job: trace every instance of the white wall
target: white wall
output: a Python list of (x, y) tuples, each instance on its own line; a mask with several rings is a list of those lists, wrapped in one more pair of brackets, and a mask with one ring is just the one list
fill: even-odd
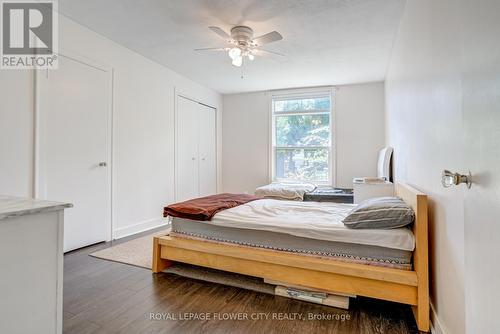
[(395, 148), (394, 161), (396, 181), (407, 182), (429, 195), (430, 218), (431, 301), (438, 318), (433, 320), (435, 326), (448, 333), (464, 333), (465, 320), (464, 291), (464, 231), (463, 192), (462, 187), (443, 188), (440, 182), (440, 174), (443, 169), (462, 170), (463, 161), (462, 150), (462, 103), (460, 71), (460, 32), (458, 7), (453, 0), (417, 0), (408, 2), (393, 51), (386, 82), (386, 117), (387, 143)]
[[(224, 95), (223, 100), (223, 136), (222, 186), (223, 191), (253, 193), (256, 187), (269, 183), (270, 135), (269, 92), (248, 93)], [(343, 187), (352, 188), (352, 178), (362, 176), (376, 176), (376, 165), (378, 151), (384, 146), (384, 83), (373, 83), (339, 86), (335, 94), (334, 106), (336, 131), (334, 139), (336, 143), (336, 171), (337, 187)]]
[(33, 168), (33, 153), (32, 149), (33, 141), (33, 107), (34, 103), (33, 84), (34, 86), (33, 73), (30, 71), (0, 70), (0, 193), (16, 196), (31, 196), (33, 177), (32, 166)]
[(227, 111), (223, 113), (222, 122), (222, 188), (224, 192), (246, 192), (252, 194), (256, 188), (269, 182), (269, 162), (270, 122), (268, 92), (263, 92), (223, 95), (223, 109)]
[(385, 103), (383, 82), (376, 83), (340, 86), (336, 93), (335, 119), (336, 159), (337, 187), (352, 188), (352, 181), (353, 177), (372, 176), (377, 176), (377, 162), (379, 150), (383, 148), (385, 143), (385, 117), (384, 113)]
[[(114, 71), (113, 89), (114, 117), (114, 159), (113, 164), (114, 180), (114, 217), (115, 235), (121, 236), (160, 224), (163, 205), (174, 201), (174, 90), (186, 94), (218, 109), (218, 119), (221, 123), (222, 100), (220, 94), (202, 86), (154, 62), (115, 43), (64, 17), (60, 17), (60, 50), (63, 54), (67, 51), (112, 67)], [(1, 112), (0, 135), (0, 193), (24, 196), (32, 196), (33, 152), (33, 72), (20, 71), (0, 71), (0, 88)], [(219, 146), (221, 141), (219, 132)]]

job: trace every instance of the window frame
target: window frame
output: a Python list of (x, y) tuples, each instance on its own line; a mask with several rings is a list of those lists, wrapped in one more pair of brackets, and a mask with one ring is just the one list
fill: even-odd
[[(322, 87), (320, 88), (299, 89), (287, 90), (271, 91), (269, 95), (269, 106), (270, 128), (269, 134), (270, 138), (269, 149), (269, 182), (280, 181), (301, 181), (314, 183), (318, 186), (335, 186), (336, 182), (336, 153), (335, 146), (336, 142), (335, 119), (335, 87)], [(328, 147), (321, 146), (299, 147), (292, 146), (280, 147), (276, 147), (276, 116), (285, 115), (305, 115), (324, 114), (325, 110), (317, 110), (282, 112), (274, 113), (274, 100), (286, 99), (314, 98), (328, 95), (330, 99), (329, 120), (329, 128), (330, 134)], [(276, 179), (276, 150), (280, 148), (293, 149), (293, 148), (302, 149), (306, 148), (317, 149), (327, 149), (328, 155), (328, 179), (325, 181), (318, 181), (287, 179)]]

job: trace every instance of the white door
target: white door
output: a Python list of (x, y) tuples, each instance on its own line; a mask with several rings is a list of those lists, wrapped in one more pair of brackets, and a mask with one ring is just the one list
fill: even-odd
[(68, 251), (109, 239), (111, 234), (110, 211), (109, 153), (108, 126), (110, 111), (110, 72), (105, 71), (84, 62), (59, 56), (59, 69), (39, 72), (37, 78), (39, 105), (39, 169), (38, 196), (42, 198), (73, 203), (74, 207), (65, 211), (64, 240), (64, 250)]
[(462, 34), (464, 43), (463, 52), (463, 71), (462, 78), (463, 98), (464, 150), (465, 170), (470, 169), (472, 173), (474, 182), (470, 190), (465, 190), (465, 234), (465, 285), (466, 325), (467, 333), (499, 333), (497, 317), (500, 306), (500, 291), (497, 286), (500, 278), (500, 127), (500, 48), (498, 33), (500, 29), (500, 21), (497, 16), (500, 11), (500, 1), (478, 3), (472, 2), (464, 2), (464, 17)]
[(217, 178), (216, 171), (216, 116), (215, 109), (201, 104), (198, 105), (199, 115), (199, 139), (200, 137), (199, 146), (199, 195), (202, 196), (212, 195), (216, 193), (216, 182)]
[(199, 197), (198, 168), (198, 140), (199, 132), (198, 128), (199, 124), (198, 115), (199, 115), (198, 108), (199, 104), (183, 97), (179, 96), (177, 101), (176, 152), (177, 159), (176, 164), (177, 181), (176, 188), (176, 201), (182, 201), (193, 198)]

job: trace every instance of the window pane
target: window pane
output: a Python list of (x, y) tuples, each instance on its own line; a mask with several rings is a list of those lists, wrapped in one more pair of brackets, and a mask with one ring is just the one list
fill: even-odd
[(275, 123), (276, 146), (329, 146), (330, 128), (330, 114), (317, 114), (315, 115), (290, 115), (276, 116)]
[(275, 157), (276, 179), (291, 179), (312, 181), (327, 182), (328, 180), (328, 149), (297, 149), (277, 148)]
[(290, 99), (282, 100), (274, 100), (274, 112), (282, 112), (316, 110), (321, 110), (330, 111), (330, 97), (320, 97), (318, 98)]

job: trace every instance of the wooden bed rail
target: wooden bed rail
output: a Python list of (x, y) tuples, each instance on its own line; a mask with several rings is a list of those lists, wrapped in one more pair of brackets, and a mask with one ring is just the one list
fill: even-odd
[(417, 297), (418, 301), (417, 306), (412, 307), (413, 312), (418, 325), (419, 329), (423, 331), (429, 331), (430, 321), (429, 281), (428, 240), (428, 210), (427, 195), (408, 185), (404, 184), (396, 183), (395, 188), (395, 194), (404, 200), (407, 204), (411, 206), (415, 213), (415, 222), (413, 225), (413, 232), (416, 242), (413, 254), (413, 268), (417, 276), (418, 286)]
[[(399, 302), (412, 305), (417, 305), (417, 281), (415, 272), (402, 270), (348, 263), (326, 259), (322, 259), (270, 250), (205, 242), (203, 241), (164, 236), (157, 238), (161, 258), (186, 263), (237, 273), (330, 291), (336, 291)], [(163, 270), (163, 264), (168, 267), (169, 263), (163, 263), (153, 271)]]

